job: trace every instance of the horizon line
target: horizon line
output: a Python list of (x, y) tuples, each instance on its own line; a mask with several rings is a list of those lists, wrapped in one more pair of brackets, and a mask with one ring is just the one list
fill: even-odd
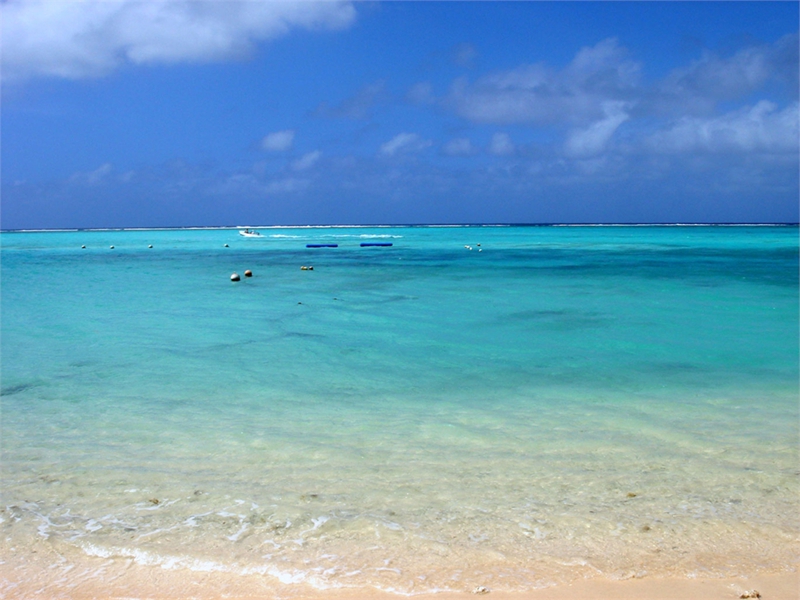
[(481, 227), (797, 227), (800, 222), (574, 222), (510, 223), (494, 222), (492, 223), (418, 223), (396, 224), (350, 224), (254, 225), (194, 225), (184, 226), (118, 227), (18, 228), (0, 229), (0, 233), (68, 232), (103, 231), (147, 231), (170, 230), (224, 230), (247, 229), (305, 229), (328, 228), (396, 228), (423, 227), (436, 228)]

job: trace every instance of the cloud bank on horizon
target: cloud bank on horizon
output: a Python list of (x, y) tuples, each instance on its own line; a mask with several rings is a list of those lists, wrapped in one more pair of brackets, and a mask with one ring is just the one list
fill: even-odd
[[(498, 3), (402, 3), (358, 5), (351, 2), (297, 2), (150, 0), (48, 2), (12, 0), (1, 5), (3, 101), (3, 228), (301, 223), (798, 221), (799, 138), (797, 5), (738, 3), (740, 18), (731, 18), (726, 5), (658, 5)], [(721, 41), (712, 45), (697, 43), (697, 36)], [(546, 30), (539, 23), (559, 23)]]

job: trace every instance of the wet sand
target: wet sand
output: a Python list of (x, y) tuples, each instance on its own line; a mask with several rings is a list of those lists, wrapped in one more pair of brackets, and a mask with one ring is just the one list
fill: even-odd
[[(46, 544), (39, 544), (38, 549), (25, 556), (6, 547), (2, 550), (3, 561), (0, 565), (0, 597), (11, 599), (128, 599), (133, 598), (217, 600), (273, 599), (300, 600), (395, 600), (408, 596), (367, 588), (317, 590), (305, 584), (280, 584), (272, 578), (261, 575), (237, 575), (221, 572), (194, 572), (184, 569), (170, 569), (138, 565), (128, 559), (87, 559), (79, 564), (68, 561)], [(595, 578), (542, 589), (513, 592), (474, 589), (470, 590), (415, 594), (411, 597), (423, 600), (467, 600), (473, 598), (485, 598), (493, 600), (689, 600), (734, 600), (738, 598), (759, 597), (765, 600), (797, 600), (800, 596), (800, 577), (796, 565), (793, 572), (760, 574), (745, 578), (660, 578), (656, 576), (622, 581)], [(755, 590), (760, 596), (751, 595)]]

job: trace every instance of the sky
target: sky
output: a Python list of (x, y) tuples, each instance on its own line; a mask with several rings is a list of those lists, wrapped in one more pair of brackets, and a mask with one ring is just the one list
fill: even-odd
[(797, 222), (800, 187), (798, 116), (798, 2), (341, 2), (137, 0), (6, 0), (0, 5), (2, 62), (0, 100), (0, 225), (3, 229), (348, 224), (505, 223)]

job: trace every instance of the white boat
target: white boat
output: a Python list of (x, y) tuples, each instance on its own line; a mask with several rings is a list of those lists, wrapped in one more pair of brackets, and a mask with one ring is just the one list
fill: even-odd
[(254, 230), (246, 229), (238, 231), (239, 235), (246, 237), (264, 237), (260, 233)]

